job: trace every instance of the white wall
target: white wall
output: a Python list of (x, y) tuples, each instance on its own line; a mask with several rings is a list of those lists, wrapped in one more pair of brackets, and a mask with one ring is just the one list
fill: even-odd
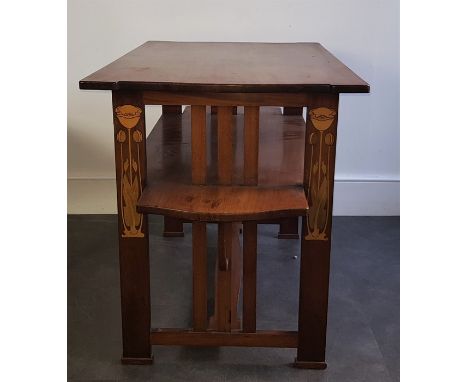
[[(187, 41), (210, 41), (319, 42), (370, 84), (371, 94), (341, 95), (337, 158), (334, 214), (339, 215), (399, 215), (399, 0), (305, 0), (301, 1), (249, 0), (224, 1), (206, 0), (155, 1), (149, 0), (68, 0), (68, 141), (69, 213), (115, 213), (113, 145), (113, 131), (111, 107), (111, 95), (109, 91), (80, 91), (77, 85), (79, 80), (148, 40)], [(160, 113), (160, 107), (152, 107), (148, 112), (148, 129), (152, 128)]]

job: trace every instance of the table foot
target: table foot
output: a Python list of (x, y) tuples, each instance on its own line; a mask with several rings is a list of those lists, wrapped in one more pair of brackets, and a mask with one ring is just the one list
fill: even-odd
[(296, 358), (292, 366), (296, 368), (307, 369), (311, 369), (322, 370), (327, 368), (327, 366), (326, 362), (306, 361), (298, 361)]
[(126, 357), (122, 356), (121, 359), (121, 363), (125, 365), (148, 365), (153, 364), (153, 355), (150, 355), (152, 356), (148, 358), (148, 357), (137, 358), (133, 357)]

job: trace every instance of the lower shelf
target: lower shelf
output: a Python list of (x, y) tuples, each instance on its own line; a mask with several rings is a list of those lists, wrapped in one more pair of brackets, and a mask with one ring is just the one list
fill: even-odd
[(302, 184), (303, 177), (305, 122), (302, 115), (284, 116), (278, 107), (260, 107), (258, 188), (242, 186), (243, 178), (243, 142), (244, 110), (239, 106), (237, 115), (233, 115), (234, 157), (233, 186), (217, 186), (217, 115), (207, 113), (207, 186), (191, 185), (191, 108), (187, 106), (182, 114), (163, 114), (147, 139), (147, 183), (137, 204), (137, 209), (140, 213), (159, 214), (189, 221), (219, 222), (280, 219), (305, 215), (308, 207)]
[(137, 205), (137, 210), (142, 213), (161, 214), (191, 221), (208, 221), (224, 222), (273, 219), (302, 216), (306, 213), (308, 206), (302, 186), (260, 187), (230, 186), (203, 186), (180, 184), (162, 183), (149, 185), (144, 189)]

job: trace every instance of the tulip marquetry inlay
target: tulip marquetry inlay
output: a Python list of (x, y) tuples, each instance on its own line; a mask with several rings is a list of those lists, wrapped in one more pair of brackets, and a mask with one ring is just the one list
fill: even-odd
[[(120, 191), (120, 199), (119, 201), (122, 213), (122, 222), (123, 230), (121, 234), (123, 238), (136, 237), (144, 237), (142, 230), (143, 215), (137, 212), (136, 207), (137, 202), (142, 190), (142, 184), (140, 154), (140, 143), (144, 140), (141, 131), (133, 129), (139, 122), (142, 111), (141, 109), (132, 105), (124, 105), (116, 108), (115, 112), (120, 123), (125, 128), (118, 131), (115, 138), (120, 145), (121, 172)], [(124, 149), (124, 145), (128, 145), (128, 151)]]
[(307, 233), (304, 240), (329, 240), (327, 234), (327, 230), (329, 223), (329, 215), (331, 204), (331, 184), (334, 180), (330, 176), (330, 160), (335, 140), (335, 136), (331, 133), (326, 131), (332, 126), (336, 116), (336, 111), (325, 107), (320, 107), (310, 110), (309, 115), (313, 128), (308, 138), (308, 144), (312, 145), (311, 156), (311, 162), (308, 187), (307, 188), (307, 197), (309, 204), (309, 210), (307, 216)]

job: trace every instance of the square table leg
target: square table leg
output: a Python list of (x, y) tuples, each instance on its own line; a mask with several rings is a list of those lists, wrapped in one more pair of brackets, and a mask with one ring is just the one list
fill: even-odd
[(146, 150), (145, 109), (141, 93), (133, 92), (113, 91), (113, 102), (115, 154), (117, 189), (120, 274), (122, 326), (122, 338), (123, 346), (122, 363), (133, 364), (143, 364), (152, 363), (152, 348), (150, 342), (151, 310), (150, 305), (150, 282), (148, 228), (147, 216), (136, 211), (136, 203), (146, 183)]
[(302, 230), (298, 338), (298, 348), (295, 366), (303, 368), (322, 369), (326, 368), (325, 356), (330, 262), (331, 234), (334, 176), (338, 111), (338, 94), (319, 94), (308, 107), (307, 118), (304, 175), (304, 186), (309, 204), (309, 211), (303, 219)]

